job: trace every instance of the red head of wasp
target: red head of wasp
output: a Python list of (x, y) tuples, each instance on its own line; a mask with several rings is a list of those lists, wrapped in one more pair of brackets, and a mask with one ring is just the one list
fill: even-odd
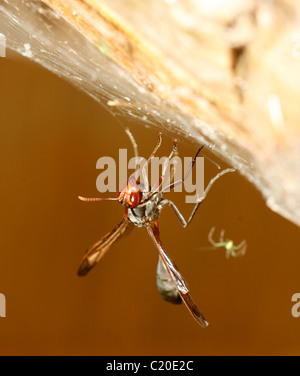
[[(134, 226), (146, 228), (159, 254), (159, 259), (157, 269), (157, 285), (160, 293), (165, 300), (177, 304), (183, 301), (195, 320), (203, 327), (207, 327), (208, 323), (192, 298), (188, 287), (184, 279), (176, 266), (167, 254), (161, 242), (159, 234), (158, 219), (161, 210), (166, 206), (170, 206), (176, 215), (183, 227), (187, 227), (192, 220), (198, 208), (205, 198), (208, 192), (216, 180), (228, 172), (233, 172), (236, 170), (230, 168), (222, 171), (215, 176), (209, 183), (201, 197), (199, 197), (187, 222), (175, 204), (171, 201), (164, 198), (165, 193), (184, 183), (196, 161), (197, 157), (205, 145), (202, 145), (197, 152), (188, 169), (183, 179), (177, 180), (162, 188), (165, 173), (164, 169), (158, 182), (152, 187), (146, 186), (142, 190), (136, 179), (135, 174), (138, 170), (130, 177), (125, 188), (120, 192), (116, 198), (86, 198), (79, 196), (80, 200), (90, 202), (108, 200), (118, 200), (125, 208), (125, 214), (122, 220), (111, 232), (106, 235), (89, 249), (83, 259), (78, 272), (78, 276), (84, 276), (94, 267), (117, 240)], [(146, 173), (146, 168), (154, 157), (162, 142), (162, 136), (160, 132), (158, 142), (151, 155), (141, 168), (144, 177)], [(137, 146), (135, 141), (129, 130), (126, 130), (134, 149), (136, 158), (138, 158)], [(173, 140), (173, 148), (168, 158), (170, 161), (177, 149), (177, 141)]]

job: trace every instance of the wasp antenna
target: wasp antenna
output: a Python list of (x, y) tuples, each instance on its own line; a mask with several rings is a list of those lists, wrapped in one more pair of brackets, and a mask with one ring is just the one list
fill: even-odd
[(128, 136), (132, 144), (134, 151), (135, 157), (138, 158), (138, 149), (137, 144), (132, 134), (128, 128), (125, 128), (125, 132)]
[(213, 164), (220, 170), (221, 168), (219, 164), (208, 157), (208, 156), (202, 154), (200, 155), (204, 155), (202, 156), (208, 160)]
[(80, 196), (78, 196), (78, 199), (85, 202), (90, 202), (103, 201), (114, 200), (118, 200), (117, 196), (116, 198), (88, 198)]
[(173, 142), (173, 150), (176, 151), (177, 149), (177, 139), (174, 139)]
[(197, 157), (200, 154), (201, 155), (208, 160), (213, 164), (220, 170), (221, 168), (219, 164), (207, 156), (200, 153), (202, 149), (203, 149), (205, 145), (202, 145), (199, 149), (196, 155)]

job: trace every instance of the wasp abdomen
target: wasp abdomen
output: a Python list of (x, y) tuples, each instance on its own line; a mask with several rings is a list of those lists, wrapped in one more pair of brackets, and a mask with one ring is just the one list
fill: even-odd
[(182, 300), (173, 281), (168, 272), (165, 266), (161, 261), (160, 259), (159, 259), (157, 267), (157, 274), (156, 272), (157, 279), (157, 286), (160, 293), (164, 300), (165, 300), (174, 304), (181, 304)]

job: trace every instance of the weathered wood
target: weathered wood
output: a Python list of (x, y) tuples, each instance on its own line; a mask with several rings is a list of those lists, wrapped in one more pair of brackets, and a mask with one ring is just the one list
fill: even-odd
[(181, 133), (198, 141), (208, 143), (218, 155), (245, 175), (262, 193), (269, 207), (300, 226), (300, 105), (300, 31), (299, 26), (300, 3), (289, 0), (275, 1), (199, 1), (187, 0), (183, 2), (154, 0), (148, 1), (62, 0), (26, 1), (7, 0), (0, 3), (0, 32), (6, 36), (9, 47), (40, 63), (57, 74), (65, 78), (114, 111), (137, 117), (143, 122)]

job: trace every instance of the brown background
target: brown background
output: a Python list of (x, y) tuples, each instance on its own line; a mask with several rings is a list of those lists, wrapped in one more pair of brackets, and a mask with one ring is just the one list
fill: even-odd
[[(0, 59), (0, 147), (1, 205), (0, 292), (7, 296), (7, 318), (0, 318), (0, 355), (68, 355), (149, 355), (300, 354), (300, 319), (291, 317), (292, 295), (300, 291), (300, 232), (298, 228), (269, 210), (258, 192), (240, 174), (226, 175), (212, 190), (190, 227), (182, 229), (174, 214), (166, 208), (160, 218), (161, 236), (167, 250), (187, 279), (194, 297), (210, 323), (209, 328), (204, 330), (195, 323), (183, 306), (173, 306), (163, 301), (156, 290), (155, 275), (157, 254), (145, 230), (137, 229), (117, 244), (88, 277), (81, 279), (75, 274), (86, 248), (115, 226), (123, 216), (123, 208), (115, 202), (88, 204), (77, 200), (77, 195), (99, 196), (94, 183), (99, 173), (95, 167), (97, 159), (102, 156), (118, 157), (118, 148), (132, 148), (115, 118), (90, 98), (35, 64), (10, 54), (7, 58)], [(208, 245), (207, 234), (214, 224), (219, 231), (224, 227), (228, 236), (238, 242), (245, 238), (248, 242), (248, 251), (244, 258), (226, 260), (224, 250), (210, 252), (199, 249)], [(147, 129), (131, 119), (129, 125), (136, 138), (142, 155), (149, 155), (157, 138), (157, 129)], [(181, 156), (192, 156), (198, 146), (179, 140)], [(192, 208), (184, 203), (183, 195), (177, 194), (170, 196), (187, 216)], [(171, 136), (166, 134), (160, 155), (167, 155), (171, 146)], [(206, 162), (206, 177), (212, 176), (216, 169)]]

